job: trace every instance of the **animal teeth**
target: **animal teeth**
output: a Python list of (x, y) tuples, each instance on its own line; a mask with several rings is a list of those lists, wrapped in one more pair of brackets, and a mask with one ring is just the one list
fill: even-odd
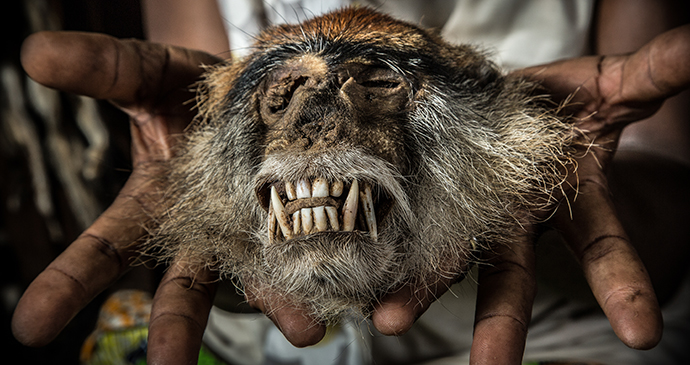
[(275, 214), (278, 223), (284, 236), (289, 239), (293, 237), (293, 234), (289, 222), (289, 218), (286, 212), (283, 204), (274, 185), (271, 188), (271, 207)]
[[(354, 231), (357, 219), (360, 219), (360, 224), (366, 224), (371, 239), (377, 240), (378, 232), (371, 184), (364, 183), (361, 190), (358, 182), (355, 178), (352, 182), (340, 213), (335, 206), (305, 207), (293, 212), (291, 218), (287, 213), (282, 200), (275, 186), (271, 186), (268, 216), (268, 225), (269, 243), (279, 238), (277, 233), (279, 228), (283, 236), (287, 239), (316, 232), (335, 231)], [(316, 178), (312, 180), (302, 179), (294, 183), (288, 182), (283, 183), (288, 200), (292, 201), (300, 199), (335, 197), (341, 197), (345, 189), (343, 180), (330, 183), (324, 178)], [(362, 216), (359, 215), (359, 205), (362, 205)]]
[[(316, 230), (322, 232), (328, 230), (328, 222), (326, 217), (325, 208), (324, 206), (312, 208), (314, 223)], [(328, 183), (325, 179), (321, 178), (317, 178), (313, 180), (312, 187), (312, 197), (327, 197), (329, 194), (329, 190)]]
[(339, 197), (342, 195), (344, 187), (344, 183), (341, 181), (336, 181), (331, 184), (330, 189), (330, 195), (334, 197)]
[(339, 221), (338, 217), (338, 213), (336, 208), (332, 206), (326, 206), (325, 209), (329, 221), (331, 226), (334, 231), (339, 231), (340, 229)]
[(308, 234), (312, 232), (313, 226), (312, 212), (312, 208), (302, 208), (300, 212), (301, 214), (303, 233)]
[(343, 224), (342, 231), (353, 231), (355, 224), (358, 207), (359, 193), (359, 187), (356, 178), (352, 183), (351, 187), (345, 202), (343, 206)]
[(289, 200), (296, 200), (297, 198), (295, 187), (291, 182), (285, 182), (285, 188), (287, 196)]
[(325, 210), (325, 206), (316, 207), (312, 208), (313, 215), (314, 219), (314, 224), (317, 231), (322, 232), (328, 230), (328, 222)]
[(311, 198), (311, 189), (309, 181), (305, 179), (298, 181), (296, 185), (296, 195), (297, 199), (307, 198)]
[(292, 216), (293, 220), (293, 231), (295, 235), (299, 235), (299, 234), (301, 231), (301, 222), (300, 215), (301, 217), (300, 211), (296, 211)]
[(276, 223), (277, 223), (275, 214), (272, 202), (269, 206), (268, 219), (268, 232), (269, 242), (273, 242), (275, 238), (276, 232), (276, 227), (277, 229)]
[(364, 189), (360, 194), (362, 206), (371, 239), (372, 237), (375, 241), (377, 238), (377, 226), (374, 208), (372, 192), (370, 184), (365, 184)]
[(327, 197), (329, 194), (329, 190), (328, 183), (325, 179), (321, 178), (315, 178), (312, 184), (312, 191), (311, 196), (314, 197)]

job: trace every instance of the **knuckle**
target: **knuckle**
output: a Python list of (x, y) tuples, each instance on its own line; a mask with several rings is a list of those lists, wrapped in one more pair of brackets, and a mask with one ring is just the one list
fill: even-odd
[(656, 302), (656, 297), (653, 289), (643, 284), (635, 284), (631, 283), (629, 284), (613, 288), (604, 296), (604, 303), (602, 308), (607, 309), (615, 308), (621, 305), (626, 306), (635, 306), (639, 303), (643, 303)]
[(623, 236), (614, 234), (605, 234), (596, 237), (586, 244), (579, 253), (578, 258), (581, 262), (594, 263), (601, 261), (603, 259), (610, 257), (614, 254), (621, 251), (625, 247), (629, 246), (630, 244), (627, 238)]
[(193, 293), (208, 299), (213, 298), (214, 292), (212, 285), (212, 282), (199, 281), (198, 278), (184, 275), (172, 277), (160, 283), (160, 289), (177, 291), (181, 289), (185, 291), (185, 294)]
[(482, 275), (486, 278), (499, 275), (501, 276), (520, 277), (527, 279), (531, 279), (535, 276), (532, 271), (522, 263), (512, 260), (502, 260), (483, 269)]
[(528, 328), (528, 321), (522, 318), (511, 313), (491, 312), (477, 317), (475, 320), (474, 326), (475, 328), (481, 325), (487, 324), (488, 325), (496, 325), (495, 321), (501, 323), (501, 328), (514, 327), (527, 334)]
[(586, 187), (592, 189), (600, 189), (608, 191), (608, 183), (606, 178), (603, 174), (591, 174), (583, 178), (580, 183), (580, 187)]
[(156, 324), (162, 324), (161, 328), (165, 328), (170, 322), (183, 323), (187, 327), (191, 327), (203, 331), (205, 327), (205, 323), (201, 323), (198, 319), (190, 315), (172, 310), (167, 311), (157, 312), (152, 313), (149, 324), (149, 329), (155, 333)]
[(115, 263), (117, 267), (122, 268), (126, 265), (126, 260), (121, 251), (108, 239), (102, 236), (84, 232), (79, 239), (86, 244), (90, 245), (96, 252), (107, 259), (107, 261)]
[(80, 293), (80, 296), (84, 296), (90, 294), (89, 286), (82, 280), (78, 277), (59, 267), (50, 266), (43, 272), (51, 272), (53, 276), (62, 277), (67, 282), (73, 284), (69, 286), (73, 293)]

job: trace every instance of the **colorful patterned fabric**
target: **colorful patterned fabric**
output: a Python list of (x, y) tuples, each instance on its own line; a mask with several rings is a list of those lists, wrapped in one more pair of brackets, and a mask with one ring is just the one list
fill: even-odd
[(147, 339), (152, 300), (150, 295), (146, 292), (133, 290), (123, 290), (115, 293), (109, 297), (101, 307), (95, 331), (87, 338), (82, 347), (80, 359), (83, 365), (120, 365), (141, 364), (141, 358), (145, 362)]
[[(114, 293), (101, 307), (96, 327), (93, 333), (87, 338), (82, 347), (80, 356), (82, 365), (146, 365), (148, 326), (150, 318), (152, 299), (148, 293), (134, 290), (125, 290)], [(200, 351), (198, 365), (226, 365), (204, 346)]]

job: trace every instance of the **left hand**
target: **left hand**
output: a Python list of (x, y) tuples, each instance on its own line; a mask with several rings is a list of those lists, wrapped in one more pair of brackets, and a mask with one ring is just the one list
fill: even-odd
[[(563, 204), (551, 222), (561, 231), (580, 262), (593, 292), (619, 338), (631, 348), (648, 349), (654, 347), (661, 339), (662, 321), (659, 306), (646, 270), (627, 238), (610, 200), (605, 173), (615, 151), (620, 133), (625, 126), (654, 114), (664, 100), (690, 86), (690, 69), (686, 61), (690, 56), (690, 26), (685, 26), (662, 34), (634, 54), (617, 56), (577, 58), (517, 71), (524, 76), (539, 82), (552, 93), (554, 101), (562, 101), (573, 95), (567, 110), (577, 122), (576, 126), (584, 132), (583, 147), (577, 155), (577, 170), (570, 172), (569, 183), (574, 189), (567, 191), (570, 204)], [(491, 255), (480, 273), (474, 335), (470, 362), (474, 364), (521, 363), (536, 287), (534, 251), (529, 226), (524, 240)], [(447, 289), (453, 280), (446, 280), (431, 288), (405, 288), (382, 299), (372, 318), (375, 326), (384, 334), (403, 334)]]
[[(576, 58), (517, 71), (522, 75), (539, 82), (550, 91), (555, 102), (569, 99), (567, 112), (573, 115), (577, 128), (584, 132), (580, 149), (576, 154), (577, 170), (571, 171), (568, 182), (572, 188), (566, 192), (569, 204), (563, 203), (551, 221), (564, 237), (581, 264), (592, 291), (621, 341), (631, 348), (650, 349), (660, 341), (663, 325), (659, 306), (646, 269), (626, 236), (610, 199), (605, 172), (615, 152), (621, 131), (625, 126), (654, 114), (665, 100), (690, 86), (690, 69), (686, 61), (690, 56), (690, 26), (684, 26), (662, 34), (633, 54), (616, 56)], [(488, 269), (496, 272), (488, 283), (481, 276), (471, 363), (520, 363), (524, 346), (532, 301), (529, 295), (520, 296), (520, 291), (534, 288), (534, 251), (519, 246), (514, 252), (516, 265), (505, 265), (506, 270)], [(482, 292), (493, 293), (495, 299), (482, 301)], [(520, 285), (499, 285), (516, 280)], [(520, 331), (505, 331), (514, 327), (520, 327)], [(507, 298), (519, 298), (510, 304)], [(498, 257), (499, 265), (506, 260)]]

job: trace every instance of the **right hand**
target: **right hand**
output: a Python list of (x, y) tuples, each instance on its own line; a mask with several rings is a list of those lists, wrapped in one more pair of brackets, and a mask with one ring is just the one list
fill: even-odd
[[(133, 170), (127, 182), (109, 208), (32, 282), (17, 305), (12, 322), (12, 328), (16, 338), (28, 346), (42, 346), (53, 340), (77, 312), (128, 269), (146, 232), (150, 214), (158, 207), (164, 163), (174, 154), (175, 135), (182, 133), (194, 115), (184, 103), (195, 97), (188, 88), (203, 73), (200, 65), (217, 63), (217, 59), (204, 53), (134, 40), (117, 40), (106, 35), (60, 32), (44, 32), (31, 35), (22, 47), (22, 63), (29, 76), (43, 85), (65, 91), (111, 101), (130, 116)], [(149, 345), (149, 363), (188, 363), (196, 360), (215, 289), (213, 273), (191, 270), (183, 264), (185, 258), (179, 258), (166, 274), (155, 296), (150, 326)]]

